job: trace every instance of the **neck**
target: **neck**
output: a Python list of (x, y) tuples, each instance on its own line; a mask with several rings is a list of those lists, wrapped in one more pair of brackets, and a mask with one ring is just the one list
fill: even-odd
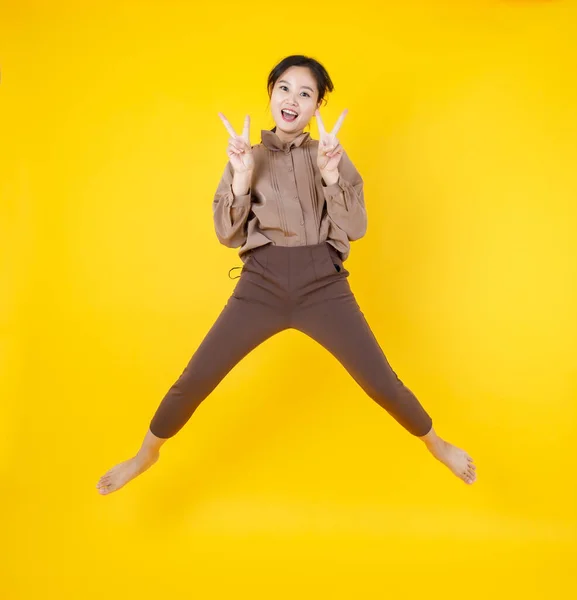
[(277, 125), (275, 132), (278, 138), (284, 143), (290, 143), (302, 134), (304, 130), (302, 129), (296, 132), (285, 132), (280, 130)]

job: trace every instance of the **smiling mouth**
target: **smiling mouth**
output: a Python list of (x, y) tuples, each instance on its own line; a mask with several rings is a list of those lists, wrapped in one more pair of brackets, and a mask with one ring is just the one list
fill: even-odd
[(288, 122), (293, 122), (297, 119), (298, 115), (295, 111), (285, 109), (281, 110), (282, 119)]

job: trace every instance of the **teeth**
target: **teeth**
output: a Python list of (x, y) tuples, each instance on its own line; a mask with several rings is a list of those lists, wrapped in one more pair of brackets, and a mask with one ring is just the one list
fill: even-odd
[(297, 113), (293, 111), (287, 109), (283, 109), (285, 113), (291, 114), (292, 115), (297, 116)]

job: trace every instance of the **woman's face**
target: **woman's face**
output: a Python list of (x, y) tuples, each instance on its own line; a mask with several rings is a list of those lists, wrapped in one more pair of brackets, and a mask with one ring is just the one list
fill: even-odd
[[(276, 126), (276, 134), (294, 137), (302, 132), (314, 115), (317, 106), (318, 90), (316, 82), (308, 67), (289, 67), (278, 79), (273, 88), (271, 96), (271, 110)], [(291, 116), (290, 111), (296, 113), (296, 117)], [(290, 114), (284, 113), (286, 109)]]

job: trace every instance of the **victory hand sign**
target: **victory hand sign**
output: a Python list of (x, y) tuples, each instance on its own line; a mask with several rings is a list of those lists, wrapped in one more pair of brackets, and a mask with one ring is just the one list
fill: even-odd
[(222, 113), (218, 113), (230, 136), (227, 151), (231, 165), (235, 173), (241, 174), (253, 172), (254, 166), (254, 159), (250, 142), (250, 117), (246, 115), (242, 135), (238, 135), (230, 123)]
[(338, 167), (343, 151), (343, 149), (336, 137), (336, 135), (340, 129), (345, 117), (349, 109), (345, 109), (340, 116), (337, 122), (331, 132), (327, 133), (322, 119), (319, 110), (315, 111), (320, 138), (318, 148), (317, 165), (326, 184), (330, 185), (337, 182), (339, 176)]

